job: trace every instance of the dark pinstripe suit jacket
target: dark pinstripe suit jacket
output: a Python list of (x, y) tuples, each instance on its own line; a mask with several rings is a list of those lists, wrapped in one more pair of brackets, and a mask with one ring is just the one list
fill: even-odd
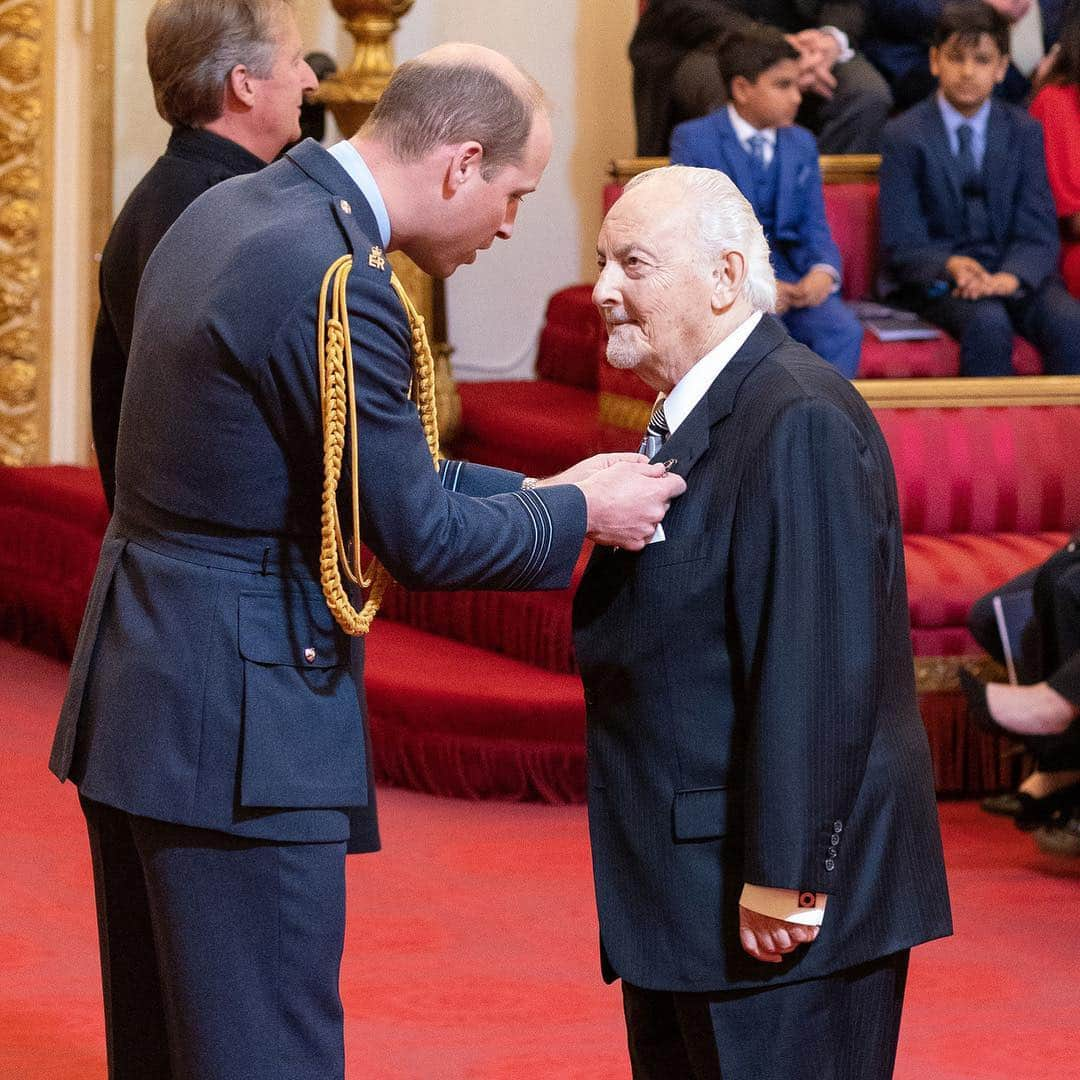
[[(587, 694), (589, 814), (605, 976), (653, 989), (707, 991), (818, 977), (950, 933), (951, 925), (927, 741), (916, 706), (900, 524), (890, 457), (871, 412), (849, 383), (766, 316), (658, 456), (676, 459), (689, 487), (664, 520), (666, 539), (638, 553), (596, 550), (575, 600), (575, 646)], [(775, 966), (750, 960), (737, 944), (737, 901), (743, 882), (830, 893), (820, 939)]]

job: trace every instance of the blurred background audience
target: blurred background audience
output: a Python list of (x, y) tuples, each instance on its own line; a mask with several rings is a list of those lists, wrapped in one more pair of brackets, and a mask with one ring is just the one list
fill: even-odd
[(755, 21), (776, 27), (786, 34), (799, 55), (799, 85), (804, 94), (796, 121), (815, 133), (822, 154), (877, 152), (882, 126), (892, 106), (892, 97), (884, 77), (856, 50), (865, 22), (864, 0), (650, 0), (629, 46), (634, 73), (634, 95), (638, 155), (667, 155), (671, 130), (679, 122), (708, 114), (725, 102), (724, 84), (717, 63), (717, 46), (727, 32), (748, 30)]

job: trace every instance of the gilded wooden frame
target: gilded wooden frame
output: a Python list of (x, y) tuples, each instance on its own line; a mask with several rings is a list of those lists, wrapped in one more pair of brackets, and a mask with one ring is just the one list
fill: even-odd
[[(874, 408), (957, 407), (976, 407), (1022, 405), (1080, 405), (1080, 376), (1018, 376), (997, 378), (920, 378), (856, 380), (855, 385)], [(876, 181), (880, 160), (877, 155), (824, 156), (820, 159), (824, 183)], [(636, 174), (669, 164), (665, 157), (616, 158), (609, 166), (609, 178), (623, 185)], [(614, 423), (626, 413), (630, 402), (612, 401), (601, 402), (601, 413)], [(633, 412), (634, 428), (643, 427), (649, 413), (646, 405), (645, 420), (638, 424), (637, 412)], [(613, 400), (617, 395), (605, 395)]]
[(53, 7), (44, 0), (0, 0), (0, 464), (24, 464), (42, 459), (48, 447), (50, 352), (51, 223), (54, 39)]

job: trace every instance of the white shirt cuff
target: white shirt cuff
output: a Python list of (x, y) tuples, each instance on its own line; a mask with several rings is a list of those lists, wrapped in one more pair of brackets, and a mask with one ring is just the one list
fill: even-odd
[(849, 39), (846, 33), (833, 26), (823, 26), (819, 29), (835, 39), (840, 51), (835, 63), (843, 63), (848, 61), (854, 57), (854, 51), (850, 46)]
[(802, 925), (821, 926), (828, 895), (822, 892), (801, 891), (761, 886), (745, 883), (739, 901), (739, 905), (757, 913), (785, 921)]

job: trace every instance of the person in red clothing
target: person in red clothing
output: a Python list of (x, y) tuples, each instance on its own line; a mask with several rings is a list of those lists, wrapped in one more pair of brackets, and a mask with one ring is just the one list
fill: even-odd
[(1030, 106), (1031, 114), (1043, 125), (1047, 170), (1061, 232), (1061, 274), (1070, 293), (1080, 298), (1080, 144), (1080, 3), (1074, 2), (1070, 7), (1055, 50), (1049, 58), (1043, 83)]

